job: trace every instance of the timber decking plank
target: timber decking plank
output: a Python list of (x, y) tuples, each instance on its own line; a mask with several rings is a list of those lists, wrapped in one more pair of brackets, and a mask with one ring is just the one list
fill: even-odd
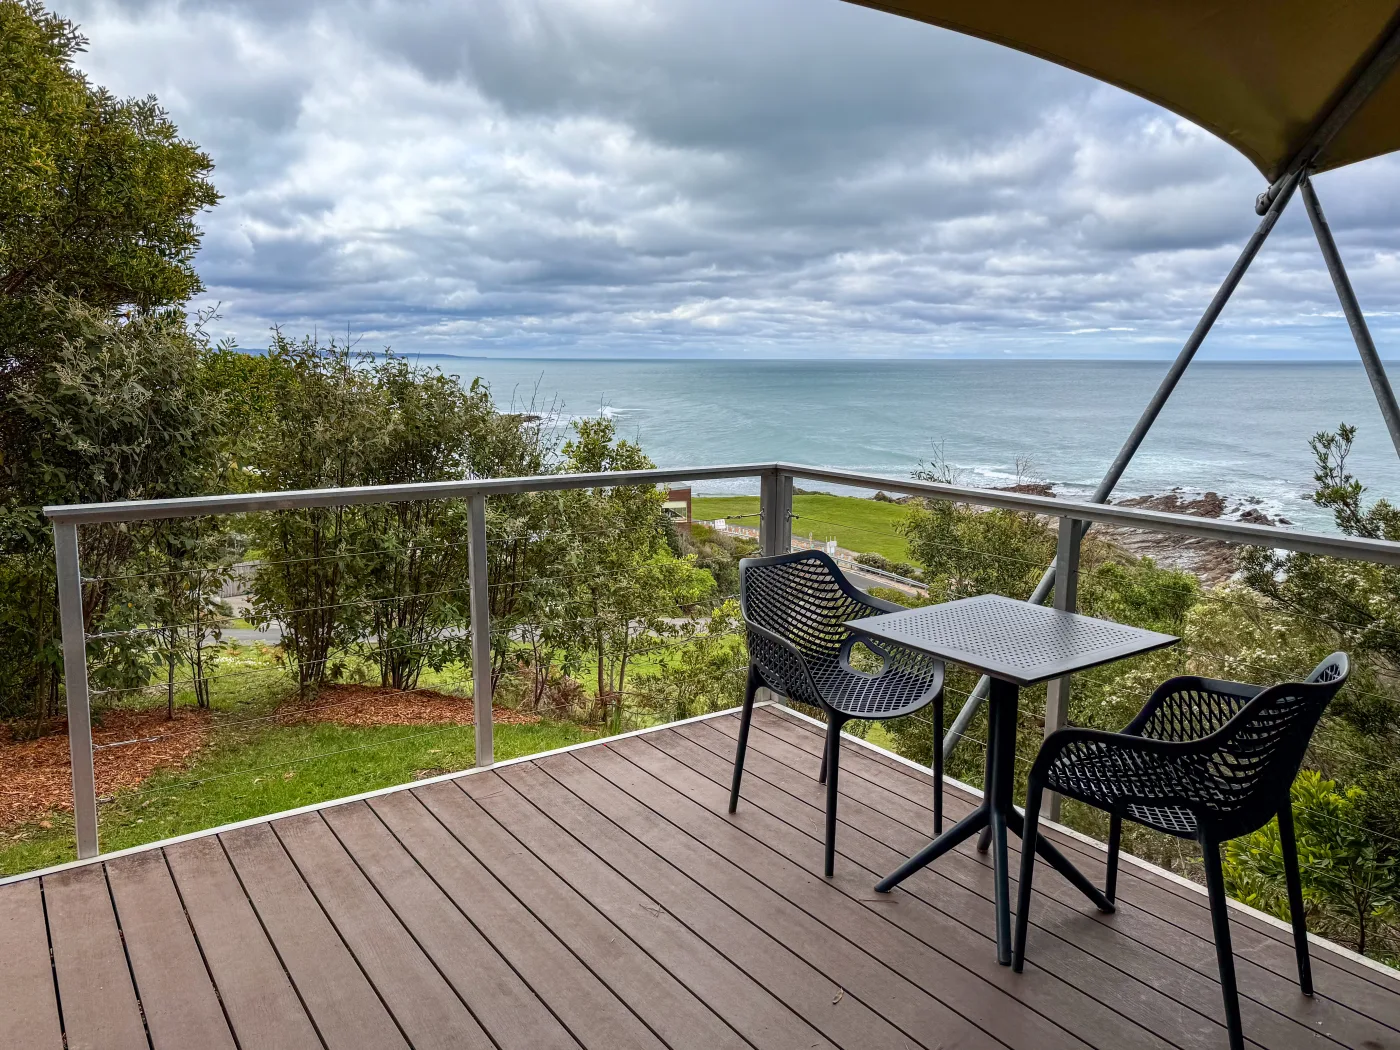
[[(859, 908), (889, 923), (921, 944), (955, 962), (968, 976), (974, 975), (1018, 1001), (1026, 1013), (1035, 1012), (1092, 1045), (1107, 1048), (1130, 1042), (1135, 1046), (1164, 1048), (1171, 1045), (1129, 1009), (1121, 1012), (1081, 990), (1059, 973), (1059, 968), (1030, 967), (1018, 976), (996, 963), (994, 945), (987, 922), (963, 923), (918, 899), (911, 909), (902, 898), (876, 894), (872, 886), (879, 876), (838, 869), (837, 877), (825, 883), (846, 895), (848, 908)], [(727, 793), (682, 762), (639, 737), (637, 744), (627, 741), (615, 751), (684, 796), (714, 822), (727, 799)], [(820, 842), (814, 852), (806, 835), (757, 809), (724, 820), (728, 828), (741, 829), (798, 868), (809, 869), (819, 864)], [(982, 992), (982, 998), (995, 1005), (996, 997)], [(949, 1000), (963, 1002), (963, 995)]]
[[(1015, 976), (992, 961), (989, 861), (968, 843), (911, 877), (894, 895), (875, 895), (872, 882), (927, 839), (932, 819), (931, 775), (856, 743), (843, 749), (837, 878), (819, 879), (826, 790), (815, 782), (823, 734), (791, 711), (756, 710), (741, 808), (733, 818), (725, 812), (739, 719), (730, 715), (689, 722), (489, 771), (83, 865), (0, 887), (0, 1050), (256, 1048), (539, 1050), (1044, 1050), (1215, 1050), (1225, 1042), (1206, 898), (1150, 870), (1124, 866), (1116, 915), (1100, 916), (1052, 871), (1038, 872), (1026, 975)], [(1400, 1050), (1400, 983), (1321, 947), (1313, 953), (1318, 997), (1297, 993), (1289, 932), (1232, 911), (1245, 1034), (1256, 1050)], [(1103, 878), (1103, 848), (1054, 830), (1047, 833), (1093, 880)], [(975, 794), (950, 785), (946, 813), (955, 820), (979, 802)]]
[(245, 1050), (305, 1050), (321, 1042), (237, 878), (217, 837), (209, 836), (166, 847), (164, 851), (177, 888), (238, 1043)]
[(161, 851), (150, 851), (119, 858), (106, 864), (107, 875), (153, 1050), (183, 1050), (190, 1047), (212, 1050), (234, 1050), (235, 1043)]
[[(1032, 916), (1031, 957), (1043, 952), (1046, 963), (1057, 962), (1055, 941), (1047, 938), (1037, 950), (1036, 941), (1047, 934), (1081, 949), (1219, 1023), (1224, 1021), (1212, 945), (1202, 944), (1191, 934), (1143, 915), (1121, 897), (1116, 915), (1100, 917), (1066, 881), (1053, 876), (1037, 880)], [(1375, 1021), (1323, 997), (1309, 998), (1269, 971), (1255, 968), (1245, 990), (1256, 994), (1241, 999), (1246, 1018), (1252, 1018), (1255, 1001), (1270, 1009), (1259, 1012), (1259, 1031), (1281, 1034), (1289, 1029), (1277, 1027), (1277, 1018), (1286, 1017), (1310, 1031), (1321, 1032), (1350, 1047), (1375, 1033)], [(869, 856), (864, 865), (882, 874), (927, 841), (927, 832), (906, 826), (893, 816), (900, 806), (886, 799), (842, 800), (843, 833), (838, 836), (838, 849), (846, 844), (844, 828), (850, 826), (854, 844), (870, 840), (889, 849)], [(992, 898), (985, 858), (973, 852), (970, 844), (946, 855), (919, 875), (934, 875), (988, 902)], [(763, 734), (756, 731), (749, 737), (755, 775), (811, 807), (818, 807), (805, 774), (770, 755)], [(683, 737), (707, 748), (726, 769), (733, 739), (720, 731), (682, 732)], [(908, 890), (943, 908), (956, 899), (937, 883), (921, 878), (910, 881)], [(708, 770), (712, 779), (722, 771), (719, 763)], [(1143, 938), (1141, 929), (1146, 923), (1153, 936)], [(848, 780), (858, 794), (857, 776)], [(810, 813), (797, 820), (806, 820), (810, 834)], [(774, 815), (784, 816), (781, 804)], [(1253, 967), (1242, 961), (1240, 970)]]
[[(1174, 999), (1223, 1024), (1223, 1016), (1213, 944), (1142, 912), (1121, 896), (1115, 916), (1099, 916), (1068, 883), (1056, 876), (1038, 879), (1031, 923), (1137, 977)], [(1261, 1015), (1262, 1031), (1273, 1032), (1274, 1017), (1286, 1016), (1349, 1047), (1374, 1036), (1376, 1021), (1323, 996), (1303, 997), (1294, 983), (1240, 959), (1242, 1007), (1249, 1018), (1254, 1001), (1271, 1008)], [(917, 829), (927, 815), (911, 804), (853, 775), (845, 780), (854, 797), (843, 801), (842, 818), (857, 836), (867, 836), (894, 849), (886, 860), (871, 859), (866, 865), (882, 875), (927, 841), (927, 831)], [(781, 781), (786, 791), (824, 812), (819, 785), (800, 769), (789, 765), (791, 747), (756, 729), (751, 733), (749, 749), (760, 777)], [(931, 885), (922, 880), (932, 874), (991, 900), (987, 861), (968, 844), (942, 857), (906, 887), (939, 907), (947, 906), (943, 895), (929, 896)], [(711, 778), (723, 781), (729, 767), (733, 739), (726, 733), (705, 727), (681, 727), (676, 731), (691, 742), (710, 743), (710, 750), (723, 765), (710, 767)], [(1032, 935), (1028, 945), (1034, 957), (1037, 934)], [(955, 818), (962, 811), (950, 804), (950, 814)], [(664, 748), (665, 733), (654, 738)], [(1012, 849), (1013, 865), (1019, 853)]]
[[(1214, 1050), (1225, 1035), (1219, 985), (1159, 955), (1134, 968), (1136, 943), (1118, 934), (1104, 922), (1070, 912), (1052, 898), (1038, 898), (1033, 915), (1043, 918), (1049, 910), (1062, 909), (1069, 919), (1071, 937), (1055, 937), (1039, 932), (1031, 938), (1028, 960), (1047, 968), (1092, 996), (1180, 1046)], [(956, 850), (905, 883), (906, 891), (975, 928), (985, 926), (990, 885), (986, 866)], [(868, 809), (854, 799), (841, 800), (847, 810), (837, 841), (840, 854), (863, 867), (873, 882), (925, 842), (923, 834), (898, 825), (878, 836), (869, 828), (880, 823)], [(754, 776), (750, 799), (765, 811), (806, 833), (819, 848), (824, 832), (824, 805), (805, 797), (800, 784), (782, 788), (773, 783), (786, 773), (800, 780), (802, 775), (757, 750), (751, 735), (745, 782)], [(1346, 1036), (1335, 1043), (1305, 1023), (1242, 999), (1246, 1030), (1262, 1045), (1349, 1047), (1374, 1033), (1374, 1023), (1352, 1015)], [(691, 734), (658, 734), (648, 739), (721, 785), (730, 764), (714, 752), (702, 749)], [(949, 877), (961, 867), (968, 870), (967, 884)], [(1097, 951), (1089, 952), (1077, 941), (1088, 940)], [(1315, 1014), (1328, 1012), (1325, 1002)]]
[(663, 1045), (620, 999), (462, 845), (411, 791), (373, 798), (368, 804), (454, 904), (466, 914), (548, 1006), (579, 1042), (593, 1050), (661, 1050)]
[(497, 774), (469, 778), (459, 785), (536, 857), (548, 857), (552, 869), (646, 952), (758, 1050), (835, 1050), (821, 1033), (669, 913), (662, 904), (632, 885), (513, 789), (501, 790), (502, 778)]
[(324, 814), (333, 831), (398, 917), (469, 1007), (500, 1050), (578, 1050), (578, 1044), (480, 933), (433, 882), (364, 802), (327, 809)]
[(64, 1031), (68, 1050), (146, 1050), (148, 1041), (102, 866), (89, 865), (44, 878), (43, 882), (55, 971), (63, 1010)]
[(406, 1048), (408, 1043), (267, 823), (223, 833), (220, 838), (251, 902), (325, 1042), (336, 1050), (358, 1048)]
[[(640, 760), (665, 769), (661, 779), (628, 758), (640, 737), (607, 746), (576, 752), (579, 759), (662, 817), (668, 819), (776, 890), (828, 927), (877, 956), (1009, 1046), (1042, 1048), (1092, 1045), (1023, 1003), (1044, 998), (1048, 989), (1043, 974), (1017, 975), (1013, 988), (1009, 969), (997, 967), (994, 956), (978, 944), (976, 956), (967, 951), (969, 967), (946, 952), (964, 950), (963, 938), (951, 922), (926, 924), (922, 939), (846, 892), (849, 876), (840, 872), (833, 881), (824, 880), (802, 865), (691, 797), (698, 775), (644, 742)], [(851, 883), (849, 889), (857, 896), (870, 890)], [(726, 798), (717, 801), (720, 810), (728, 803)], [(699, 793), (708, 794), (709, 783)]]
[(492, 1044), (474, 1017), (375, 890), (317, 812), (277, 820), (271, 826), (306, 883), (415, 1050), (488, 1050)]
[(40, 881), (34, 879), (0, 887), (0, 987), (6, 991), (0, 998), (0, 1050), (63, 1050), (63, 1039), (57, 1004)]
[[(512, 781), (528, 779), (524, 769), (537, 769), (547, 775), (548, 784), (533, 776), (518, 789), (639, 885), (840, 1045), (904, 1050), (918, 1044), (944, 1049), (987, 1046), (990, 1037), (903, 976), (830, 931), (794, 905), (670, 823), (656, 819), (655, 814), (572, 756), (563, 755), (503, 774)], [(741, 925), (714, 915), (715, 909), (728, 907), (749, 921)]]
[[(1390, 1027), (1400, 1031), (1400, 982), (1385, 983), (1391, 979), (1316, 945), (1312, 953), (1314, 982), (1320, 994), (1331, 994)], [(1207, 897), (1127, 862), (1119, 866), (1119, 896), (1140, 910), (1192, 933), (1214, 951)], [(1243, 912), (1232, 909), (1231, 920), (1236, 960), (1248, 960), (1288, 981), (1297, 981), (1291, 935)], [(929, 782), (916, 771), (870, 749), (854, 745), (869, 762), (853, 768), (853, 776), (866, 777), (922, 807), (927, 806), (929, 827), (932, 815)], [(755, 713), (755, 724), (820, 756), (821, 739), (814, 728), (789, 716), (777, 714), (771, 708)], [(1107, 856), (1103, 851), (1049, 828), (1045, 834), (1093, 881), (1102, 884)], [(974, 803), (961, 800), (961, 792), (951, 790), (944, 795), (948, 813), (959, 813), (959, 802), (969, 807)], [(1373, 1004), (1376, 1013), (1362, 1005)]]
[[(421, 789), (415, 793), (452, 833), (601, 979), (673, 1050), (723, 1048), (738, 1050), (746, 1044), (703, 1003), (560, 877), (500, 827), (493, 818), (454, 781)], [(497, 782), (494, 790), (510, 790)], [(481, 775), (463, 779), (477, 781)]]

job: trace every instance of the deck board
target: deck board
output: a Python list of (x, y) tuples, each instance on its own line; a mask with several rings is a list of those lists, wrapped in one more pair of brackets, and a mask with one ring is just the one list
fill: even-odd
[(275, 832), (320, 904), (415, 1050), (489, 1050), (491, 1042), (468, 1008), (399, 921), (318, 813), (307, 813), (274, 824)]
[(63, 1034), (56, 1000), (40, 880), (34, 879), (0, 888), (0, 986), (6, 990), (0, 1010), (0, 1050), (63, 1050)]
[(90, 866), (68, 871), (43, 879), (54, 967), (63, 999), (63, 1018), (68, 1050), (145, 1050), (147, 1043), (144, 1024), (102, 867)]
[(213, 1050), (234, 1050), (235, 1044), (161, 852), (153, 851), (116, 859), (105, 866), (153, 1050), (182, 1050), (191, 1046)]
[[(816, 781), (822, 736), (810, 722), (775, 708), (757, 710), (739, 812), (725, 811), (738, 719), (726, 714), (205, 836), (0, 887), (0, 1048), (173, 1047), (479, 1048), (483, 1050), (1068, 1050), (1224, 1050), (1225, 1034), (1205, 897), (1153, 870), (1124, 865), (1115, 915), (1101, 916), (1051, 871), (1037, 878), (1026, 974), (995, 965), (989, 863), (967, 843), (885, 896), (872, 883), (927, 839), (932, 823), (932, 780), (918, 769), (855, 743), (843, 750), (836, 878), (820, 877), (825, 791)], [(1289, 932), (1242, 912), (1233, 917), (1246, 1037), (1260, 1050), (1400, 1050), (1400, 981), (1322, 946), (1314, 949), (1315, 999), (1297, 992)], [(1092, 879), (1102, 879), (1103, 850), (1053, 830), (1048, 833)], [(953, 820), (977, 803), (971, 793), (950, 786), (945, 809)]]
[[(1148, 921), (1155, 931), (1142, 937), (1143, 943), (1170, 945), (1173, 957), (1190, 958), (1198, 972), (1215, 983), (1217, 971), (1206, 897), (1132, 864), (1122, 864), (1119, 871), (1118, 913), (1112, 921), (1120, 925), (1136, 916)], [(1267, 925), (1241, 912), (1232, 913), (1232, 932), (1241, 994), (1293, 1011), (1305, 1010), (1307, 1023), (1313, 1024), (1312, 1001), (1297, 994), (1295, 954), (1289, 931)], [(1318, 998), (1341, 1002), (1393, 1032), (1400, 1032), (1400, 999), (1393, 994), (1393, 980), (1335, 953), (1313, 950), (1313, 973)], [(872, 760), (857, 764), (852, 778), (876, 783), (923, 810), (924, 827), (932, 827), (932, 802), (928, 780), (920, 780), (917, 771), (867, 749), (861, 749)], [(811, 769), (819, 761), (821, 738), (811, 726), (764, 710), (756, 720), (759, 725), (805, 747)], [(1106, 853), (1069, 836), (1049, 831), (1050, 837), (1092, 881), (1103, 884)], [(1037, 879), (1037, 883), (1077, 910), (1082, 910), (1076, 892), (1060, 879)], [(946, 794), (946, 816), (954, 820), (970, 810), (972, 802), (951, 791)], [(1013, 836), (1009, 847), (1014, 872), (1019, 861), (1019, 841)], [(1168, 932), (1169, 927), (1190, 936), (1181, 939)]]
[(225, 849), (256, 912), (273, 943), (312, 1020), (329, 1046), (349, 1050), (371, 1047), (398, 1050), (408, 1045), (394, 1020), (278, 840), (270, 825), (262, 824), (232, 831), (221, 836)]
[(431, 880), (364, 802), (325, 811), (327, 822), (390, 907), (469, 1008), (500, 1050), (577, 1050), (578, 1044), (488, 942)]
[(324, 1045), (317, 1033), (224, 852), (218, 837), (207, 837), (168, 847), (164, 851), (183, 905), (240, 1046), (288, 1050)]

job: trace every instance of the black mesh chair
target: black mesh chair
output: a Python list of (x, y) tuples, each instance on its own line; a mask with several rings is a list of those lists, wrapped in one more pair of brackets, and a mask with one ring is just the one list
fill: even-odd
[(1300, 982), (1303, 993), (1312, 995), (1306, 928), (1291, 807), (1291, 788), (1318, 720), (1350, 672), (1347, 655), (1334, 652), (1302, 682), (1263, 687), (1195, 677), (1176, 677), (1160, 686), (1140, 713), (1121, 734), (1070, 727), (1049, 735), (1030, 771), (1012, 968), (1019, 972), (1023, 967), (1039, 811), (1044, 790), (1049, 789), (1110, 813), (1106, 897), (1114, 899), (1122, 821), (1126, 818), (1170, 835), (1197, 841), (1202, 849), (1231, 1049), (1243, 1050), (1243, 1040), (1219, 847), (1222, 842), (1255, 831), (1277, 816)]
[[(843, 625), (845, 621), (903, 609), (855, 589), (825, 552), (801, 551), (766, 558), (743, 559), (740, 563), (741, 608), (747, 629), (750, 666), (736, 754), (729, 812), (737, 808), (755, 693), (760, 686), (826, 712), (828, 725), (820, 778), (827, 786), (825, 874), (833, 875), (841, 728), (850, 720), (881, 720), (901, 717), (934, 703), (935, 832), (942, 825), (942, 662), (921, 653), (860, 638)], [(883, 659), (883, 666), (872, 674), (857, 669), (850, 664), (851, 648), (858, 641)]]

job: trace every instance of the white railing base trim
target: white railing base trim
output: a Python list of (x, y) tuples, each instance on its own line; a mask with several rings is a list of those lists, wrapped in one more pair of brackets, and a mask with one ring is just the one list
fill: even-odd
[[(1390, 980), (1400, 983), (1400, 971), (1310, 932), (1308, 936), (1310, 945), (1332, 952), (1347, 960), (1384, 975)], [(1176, 873), (1126, 852), (1120, 852), (1120, 863), (1128, 863), (1206, 897), (1208, 892), (1205, 887)], [(859, 737), (843, 733), (843, 739), (872, 750), (931, 777), (931, 771), (928, 767)], [(1255, 918), (1292, 936), (1292, 926), (1276, 917), (1229, 897), (1228, 907)], [(1060, 823), (1041, 818), (1041, 824), (1107, 854), (1107, 844)], [(782, 704), (765, 704), (780, 709), (784, 715), (805, 721), (824, 730), (826, 723)], [(945, 775), (944, 783), (980, 798), (983, 794), (980, 789)]]
[[(0, 878), (0, 886), (46, 876), (127, 856), (302, 814), (315, 812), (333, 807), (497, 770), (510, 766), (668, 729), (673, 727), (739, 713), (741, 708), (735, 707), (614, 735), (601, 737), (554, 749), (497, 761), (490, 766), (472, 768), (338, 798), (218, 826), (77, 860)], [(776, 706), (772, 701), (759, 703), (754, 706)]]

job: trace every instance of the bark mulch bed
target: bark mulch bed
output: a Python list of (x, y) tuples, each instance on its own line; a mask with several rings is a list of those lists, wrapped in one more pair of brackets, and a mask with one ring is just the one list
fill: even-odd
[[(159, 768), (180, 768), (206, 743), (210, 730), (218, 726), (208, 711), (178, 707), (173, 722), (166, 719), (164, 709), (106, 712), (92, 734), (96, 745), (132, 742), (94, 752), (95, 775), (99, 797), (109, 796), (119, 789), (137, 787)], [(296, 724), (327, 722), (354, 727), (404, 725), (475, 724), (472, 700), (427, 689), (405, 692), (388, 687), (335, 685), (324, 687), (312, 701), (292, 700), (282, 706), (271, 723)], [(72, 796), (67, 733), (61, 724), (57, 730), (35, 740), (14, 741), (0, 724), (0, 827), (34, 820), (55, 809), (72, 810)], [(540, 716), (497, 706), (492, 717), (497, 724), (530, 724), (540, 721)]]
[[(98, 796), (108, 796), (118, 789), (138, 786), (158, 768), (180, 767), (205, 743), (210, 727), (209, 712), (192, 708), (177, 708), (174, 720), (167, 720), (164, 710), (106, 712), (92, 732), (95, 746), (131, 740), (131, 744), (97, 750), (93, 758)], [(53, 809), (72, 810), (72, 791), (67, 732), (61, 730), (33, 740), (13, 741), (0, 726), (0, 826), (34, 819)]]
[[(430, 689), (403, 691), (391, 687), (356, 685), (327, 685), (313, 699), (306, 701), (292, 700), (281, 709), (287, 723), (326, 722), (355, 727), (372, 727), (398, 725), (474, 724), (473, 700), (469, 697), (455, 696)], [(492, 711), (495, 724), (532, 724), (540, 721), (540, 716), (497, 705)]]

